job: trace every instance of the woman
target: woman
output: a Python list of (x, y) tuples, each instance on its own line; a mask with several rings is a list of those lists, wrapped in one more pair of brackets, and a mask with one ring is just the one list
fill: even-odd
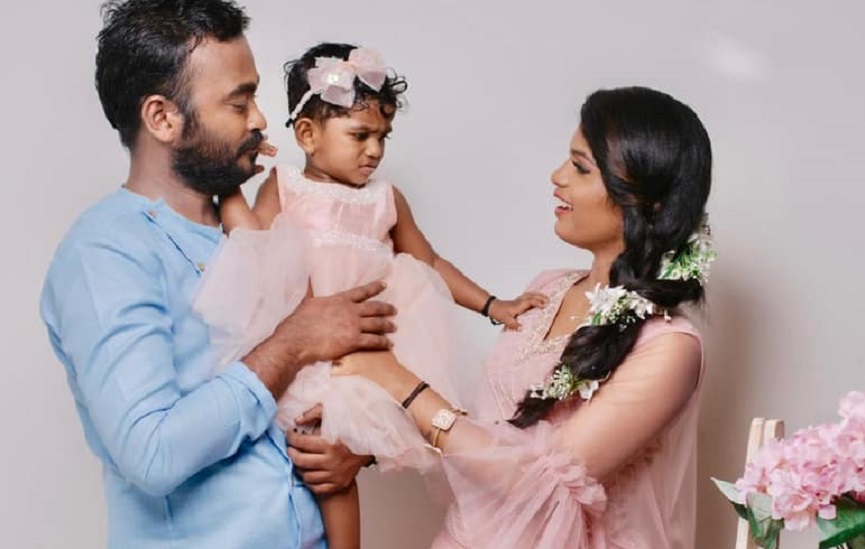
[(521, 316), (522, 331), (504, 331), (486, 366), (486, 386), (480, 393), (479, 418), (465, 417), (387, 353), (356, 354), (341, 360), (340, 373), (362, 375), (381, 385), (397, 402), (402, 402), (424, 436), (441, 452), (446, 478), (456, 498), (434, 548), (599, 548), (656, 549), (693, 547), (696, 499), (696, 443), (698, 403), (703, 365), (700, 335), (679, 312), (680, 306), (700, 301), (709, 264), (714, 259), (703, 222), (711, 179), (710, 139), (694, 111), (667, 95), (644, 87), (595, 92), (581, 108), (581, 122), (571, 141), (569, 158), (551, 176), (558, 202), (555, 232), (563, 241), (594, 254), (591, 270), (547, 272), (537, 277), (528, 288), (549, 295), (548, 307)]

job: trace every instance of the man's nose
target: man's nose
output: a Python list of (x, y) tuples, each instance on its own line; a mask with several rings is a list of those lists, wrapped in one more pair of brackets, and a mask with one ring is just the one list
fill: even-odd
[(248, 122), (248, 128), (251, 132), (256, 130), (261, 131), (267, 129), (267, 122), (265, 117), (254, 100), (251, 100), (250, 114)]

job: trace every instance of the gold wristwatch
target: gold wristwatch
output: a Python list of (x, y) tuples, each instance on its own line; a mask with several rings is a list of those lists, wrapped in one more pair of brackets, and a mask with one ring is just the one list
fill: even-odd
[(441, 433), (449, 431), (453, 426), (458, 416), (463, 416), (468, 415), (466, 411), (456, 408), (451, 409), (440, 409), (432, 417), (431, 422), (433, 429), (431, 440), (431, 446), (436, 450), (440, 452), (442, 450), (438, 447), (437, 443)]

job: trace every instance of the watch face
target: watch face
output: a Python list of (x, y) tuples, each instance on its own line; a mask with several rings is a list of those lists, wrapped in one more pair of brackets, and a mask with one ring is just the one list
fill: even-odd
[(456, 415), (448, 409), (439, 409), (432, 418), (432, 426), (445, 431), (451, 428), (456, 419)]

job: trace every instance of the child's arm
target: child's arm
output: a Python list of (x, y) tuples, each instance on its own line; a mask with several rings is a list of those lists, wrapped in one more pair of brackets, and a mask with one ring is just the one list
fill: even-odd
[[(461, 272), (452, 264), (437, 254), (416, 224), (407, 201), (402, 193), (395, 186), (393, 189), (397, 215), (397, 221), (392, 233), (395, 251), (408, 253), (420, 261), (427, 263), (440, 274), (449, 288), (457, 304), (476, 312), (481, 312), (491, 295)], [(505, 325), (508, 329), (519, 329), (520, 325), (515, 317), (534, 307), (543, 307), (548, 303), (545, 295), (537, 293), (526, 293), (513, 300), (504, 300), (494, 299), (490, 305), (488, 313), (490, 318)]]
[(268, 229), (272, 226), (274, 219), (281, 211), (281, 206), (278, 189), (276, 168), (274, 168), (259, 189), (256, 198), (252, 211), (258, 219), (261, 229)]
[(235, 192), (230, 195), (219, 197), (219, 205), (220, 215), (224, 232), (229, 235), (234, 228), (240, 228), (256, 230), (261, 229), (260, 223), (257, 217), (250, 208), (239, 187)]
[(352, 481), (349, 487), (342, 491), (333, 494), (316, 496), (320, 508), (329, 549), (360, 549), (360, 534), (361, 524), (359, 506), (359, 494), (356, 481)]

